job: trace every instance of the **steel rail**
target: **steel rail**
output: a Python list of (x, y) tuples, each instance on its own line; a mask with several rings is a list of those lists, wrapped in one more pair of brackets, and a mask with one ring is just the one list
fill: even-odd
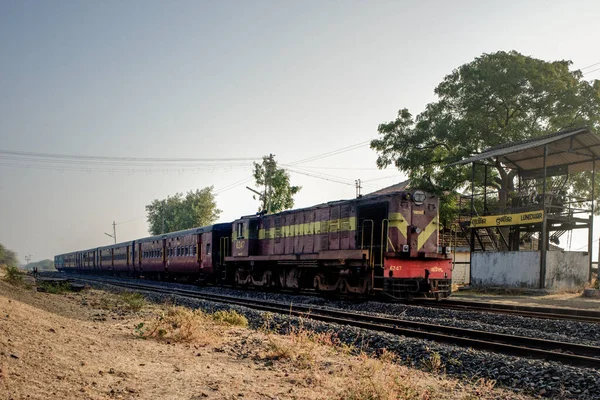
[(568, 320), (580, 322), (596, 323), (600, 323), (600, 312), (591, 310), (568, 308), (559, 308), (516, 305), (484, 302), (457, 300), (430, 301), (418, 301), (417, 305), (435, 308), (444, 308), (457, 310), (490, 312), (508, 314), (534, 318), (549, 319)]
[(362, 314), (322, 307), (244, 298), (224, 295), (201, 293), (191, 290), (160, 287), (152, 285), (109, 280), (74, 278), (76, 280), (98, 282), (126, 288), (186, 297), (243, 306), (258, 310), (291, 315), (326, 322), (352, 326), (382, 332), (430, 340), (517, 356), (555, 361), (575, 366), (583, 367), (600, 368), (600, 348), (578, 344), (474, 330), (392, 318)]

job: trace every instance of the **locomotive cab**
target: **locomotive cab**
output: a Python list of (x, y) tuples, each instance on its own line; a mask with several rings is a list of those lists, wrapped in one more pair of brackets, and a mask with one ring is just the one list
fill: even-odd
[(246, 257), (256, 255), (258, 254), (258, 245), (259, 233), (260, 217), (252, 216), (247, 217), (243, 217), (240, 219), (233, 222), (232, 243), (232, 255), (235, 257)]

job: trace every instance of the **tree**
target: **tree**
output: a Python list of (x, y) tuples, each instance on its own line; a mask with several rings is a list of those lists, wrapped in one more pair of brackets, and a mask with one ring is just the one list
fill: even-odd
[(3, 245), (0, 242), (0, 265), (5, 265), (10, 267), (14, 267), (18, 266), (17, 253), (13, 251), (8, 249)]
[[(462, 189), (471, 179), (471, 166), (444, 167), (450, 163), (474, 155), (492, 146), (534, 137), (568, 128), (587, 126), (596, 131), (600, 128), (600, 80), (589, 82), (584, 80), (581, 71), (568, 71), (572, 61), (556, 61), (550, 62), (525, 56), (515, 51), (484, 54), (473, 61), (457, 68), (434, 89), (438, 100), (429, 104), (415, 119), (407, 109), (401, 109), (395, 120), (379, 124), (378, 131), (381, 137), (372, 141), (370, 147), (378, 152), (377, 166), (381, 169), (393, 164), (408, 175), (413, 185), (438, 193)], [(488, 180), (488, 186), (498, 191), (498, 203), (505, 206), (510, 191), (514, 190), (515, 171), (509, 171), (498, 161)], [(571, 191), (579, 192), (590, 185), (581, 184), (581, 179), (589, 179), (588, 174), (582, 174), (572, 181)], [(483, 174), (476, 176), (476, 186), (483, 187)], [(446, 214), (446, 220), (451, 221), (452, 217)]]
[(37, 262), (33, 262), (26, 265), (25, 265), (24, 269), (27, 270), (31, 271), (35, 268), (37, 267), (38, 271), (56, 271), (53, 261), (49, 259), (45, 259)]
[(277, 163), (274, 159), (273, 154), (263, 157), (262, 163), (254, 163), (254, 177), (256, 185), (259, 187), (259, 191), (264, 193), (260, 195), (261, 205), (258, 211), (266, 211), (267, 214), (273, 213), (292, 208), (294, 204), (293, 196), (301, 190), (301, 186), (291, 186), (289, 174), (282, 168), (277, 168)]
[(156, 235), (186, 229), (210, 225), (217, 220), (221, 212), (217, 207), (215, 196), (213, 192), (213, 185), (200, 190), (190, 191), (184, 197), (183, 193), (177, 193), (162, 200), (155, 199), (151, 204), (146, 206), (147, 216), (150, 234)]

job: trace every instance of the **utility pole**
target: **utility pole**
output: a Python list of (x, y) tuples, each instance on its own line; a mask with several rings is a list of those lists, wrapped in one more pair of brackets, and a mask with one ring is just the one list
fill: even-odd
[(362, 186), (361, 185), (361, 179), (357, 179), (356, 181), (355, 179), (356, 194), (356, 198), (360, 198), (362, 196), (361, 193)]
[(114, 240), (115, 245), (117, 241), (116, 236), (116, 224), (114, 220), (113, 222), (113, 235), (111, 235), (105, 232), (104, 234), (108, 236), (113, 238)]
[(273, 169), (274, 163), (274, 156), (271, 152), (269, 156), (269, 161), (265, 173), (265, 191), (268, 187), (268, 193), (266, 193), (266, 213), (269, 214), (271, 210), (270, 211), (271, 203), (272, 180)]
[(165, 232), (165, 206), (163, 203), (162, 209), (162, 213), (161, 211), (162, 217), (162, 234), (166, 233)]
[(27, 264), (29, 264), (32, 258), (32, 255), (30, 254), (24, 257), (26, 261)]

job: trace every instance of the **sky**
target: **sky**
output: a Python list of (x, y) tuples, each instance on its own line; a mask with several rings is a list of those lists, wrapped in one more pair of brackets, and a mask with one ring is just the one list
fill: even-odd
[[(398, 110), (405, 107), (417, 115), (434, 97), (433, 88), (455, 68), (485, 53), (514, 50), (545, 60), (569, 59), (576, 70), (600, 61), (599, 1), (452, 1), (169, 1), (0, 1), (0, 150), (111, 157), (171, 158), (229, 158), (227, 162), (205, 163), (192, 170), (174, 166), (126, 169), (114, 166), (68, 168), (59, 166), (21, 165), (0, 157), (0, 243), (18, 252), (21, 262), (30, 254), (33, 261), (70, 251), (111, 244), (112, 224), (115, 220), (118, 242), (148, 236), (145, 208), (153, 199), (214, 185), (223, 223), (257, 211), (258, 203), (244, 186), (251, 185), (252, 161), (272, 152), (282, 166), (341, 149), (346, 151), (289, 167), (292, 184), (303, 186), (295, 200), (297, 208), (355, 196), (354, 179), (363, 180), (363, 194), (402, 181), (406, 176), (392, 168), (376, 170), (376, 155), (367, 142), (376, 137), (378, 124), (394, 119)], [(586, 245), (585, 232), (572, 236), (572, 249)], [(600, 70), (585, 75), (585, 79), (600, 79)], [(600, 234), (600, 221), (596, 221), (595, 238)]]

